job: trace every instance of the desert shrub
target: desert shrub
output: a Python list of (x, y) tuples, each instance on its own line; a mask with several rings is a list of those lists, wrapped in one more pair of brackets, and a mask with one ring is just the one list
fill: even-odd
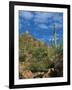
[(46, 72), (44, 71), (47, 71), (51, 64), (51, 61), (48, 59), (41, 60), (39, 61), (35, 59), (36, 60), (31, 60), (30, 62), (30, 66), (27, 68), (33, 72), (38, 72), (36, 71), (40, 72), (39, 71), (41, 72), (42, 71)]
[(25, 54), (21, 56), (20, 55), (19, 60), (20, 62), (24, 62), (26, 58), (26, 55)]
[(19, 73), (19, 79), (23, 79), (23, 77), (21, 73)]
[(29, 68), (29, 70), (31, 70), (33, 72), (46, 71), (47, 69), (45, 67), (43, 63), (32, 63)]
[(35, 48), (33, 51), (33, 57), (34, 57), (38, 60), (42, 60), (47, 57), (45, 56), (48, 56), (48, 53), (46, 49), (44, 48), (42, 48), (38, 47), (40, 48)]

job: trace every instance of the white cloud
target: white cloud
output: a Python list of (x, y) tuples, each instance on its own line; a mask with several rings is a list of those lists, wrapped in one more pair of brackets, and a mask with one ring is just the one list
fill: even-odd
[(34, 13), (36, 14), (35, 18), (49, 18), (53, 16), (53, 14), (52, 13), (44, 12), (38, 12)]
[(61, 35), (57, 34), (56, 33), (56, 37), (59, 37)]
[[(54, 27), (54, 20), (53, 22), (54, 18), (56, 23), (56, 28), (61, 28), (62, 26), (62, 21), (63, 23), (62, 18), (63, 18), (61, 14), (60, 13), (48, 12), (37, 12), (25, 11), (21, 11), (23, 10), (19, 11), (20, 17), (21, 15), (24, 19), (29, 20), (35, 21), (34, 22), (34, 24), (38, 26), (40, 28), (46, 29), (49, 28), (53, 29)], [(50, 25), (49, 26), (49, 24), (50, 24)], [(48, 25), (48, 26), (47, 27), (47, 25)]]
[[(51, 21), (55, 21), (57, 24), (56, 28), (57, 26), (57, 28), (60, 27), (62, 27), (62, 25), (61, 26), (60, 24), (63, 24), (62, 23), (63, 21), (62, 22), (63, 19), (62, 14), (58, 13), (50, 12), (35, 12), (34, 19), (35, 24), (36, 23), (40, 23), (49, 24), (53, 22)], [(59, 24), (59, 26), (58, 27), (58, 22), (59, 23), (61, 23)], [(52, 27), (51, 25), (50, 27)]]
[(46, 24), (39, 24), (39, 26), (38, 24), (39, 28), (43, 29), (47, 29), (48, 28)]
[(34, 22), (43, 23), (49, 22), (47, 20), (47, 19), (53, 16), (52, 15), (51, 13), (42, 12), (44, 13), (40, 12), (35, 12)]
[(20, 13), (20, 17), (21, 16), (27, 20), (28, 20), (32, 19), (34, 15), (30, 12), (28, 11), (20, 11), (19, 15)]
[[(55, 23), (56, 27), (56, 29), (61, 28), (62, 28), (63, 25), (60, 23)], [(49, 25), (48, 28), (54, 29), (52, 28), (54, 28), (54, 24), (53, 23)]]

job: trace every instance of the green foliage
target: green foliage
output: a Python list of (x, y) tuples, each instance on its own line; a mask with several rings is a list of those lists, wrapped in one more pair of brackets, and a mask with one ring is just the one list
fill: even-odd
[(30, 64), (28, 68), (29, 70), (34, 71), (46, 71), (48, 68), (51, 62), (48, 56), (48, 46), (42, 42), (35, 39), (31, 36), (26, 33), (24, 35), (20, 36), (19, 41), (20, 39), (19, 50), (19, 61), (22, 62), (29, 63)]
[[(27, 69), (25, 70), (29, 70), (33, 72), (47, 72), (49, 68), (53, 68), (55, 66), (54, 63), (53, 64), (55, 58), (57, 54), (61, 52), (62, 51), (60, 51), (62, 47), (60, 42), (58, 49), (55, 45), (55, 48), (52, 44), (49, 48), (48, 46), (49, 45), (47, 45), (41, 41), (37, 40), (33, 37), (28, 34), (30, 33), (27, 33), (23, 34), (23, 35), (19, 37), (19, 61), (20, 63), (24, 63), (24, 68), (25, 66), (24, 70)], [(55, 38), (56, 40), (56, 34), (54, 34)]]
[(39, 70), (39, 72), (43, 71), (47, 71), (50, 65), (51, 65), (51, 61), (49, 60), (37, 61), (39, 60), (33, 60), (30, 62), (30, 66), (28, 67), (30, 71), (31, 70), (33, 72), (38, 72)]
[(42, 48), (38, 47), (40, 48), (35, 48), (33, 51), (33, 57), (36, 57), (37, 60), (43, 60), (47, 55), (48, 57), (48, 53), (46, 49), (44, 48)]

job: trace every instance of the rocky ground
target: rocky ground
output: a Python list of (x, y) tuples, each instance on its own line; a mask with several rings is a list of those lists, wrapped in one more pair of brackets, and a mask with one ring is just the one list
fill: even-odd
[(59, 55), (55, 57), (55, 61), (54, 59), (52, 64), (54, 64), (49, 67), (51, 68), (47, 68), (49, 69), (45, 72), (42, 71), (42, 72), (37, 71), (39, 72), (33, 72), (29, 70), (25, 70), (25, 68), (24, 64), (22, 64), (24, 65), (20, 64), (19, 69), (20, 70), (19, 74), (19, 78), (22, 79), (36, 78), (43, 78), (56, 77), (62, 77), (63, 75), (63, 53), (60, 53)]
[(58, 47), (54, 46), (56, 45), (51, 43), (49, 47), (47, 44), (40, 40), (35, 39), (35, 38), (28, 33), (24, 33), (23, 35), (19, 36), (19, 77), (20, 79), (33, 78), (41, 78), (56, 77), (62, 77), (63, 75), (63, 50), (61, 40), (59, 43)]

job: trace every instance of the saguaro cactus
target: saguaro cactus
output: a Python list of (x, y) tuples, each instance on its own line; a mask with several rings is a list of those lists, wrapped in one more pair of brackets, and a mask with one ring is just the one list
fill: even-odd
[(55, 17), (54, 20), (54, 47), (56, 47), (56, 28)]
[(62, 49), (62, 36), (60, 35), (59, 47), (59, 49)]

